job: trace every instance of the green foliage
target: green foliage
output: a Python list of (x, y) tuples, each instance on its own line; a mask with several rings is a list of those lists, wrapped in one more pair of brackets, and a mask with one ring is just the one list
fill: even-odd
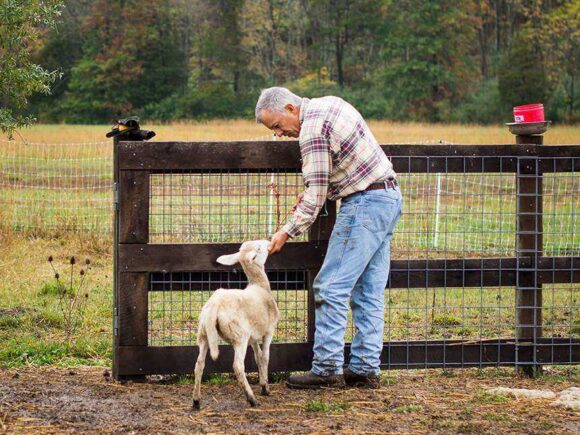
[(499, 404), (508, 402), (509, 400), (505, 395), (486, 392), (487, 391), (479, 391), (471, 400), (472, 403), (483, 404)]
[(68, 122), (102, 123), (162, 100), (184, 86), (187, 75), (186, 58), (178, 43), (179, 34), (172, 30), (174, 21), (168, 1), (130, 1), (119, 3), (101, 0), (94, 3), (84, 23), (86, 33), (82, 56), (71, 69), (71, 75), (62, 105), (62, 118)]
[(0, 367), (17, 367), (33, 365), (60, 365), (69, 367), (77, 365), (87, 365), (110, 366), (111, 348), (108, 338), (95, 342), (79, 338), (73, 343), (65, 343), (48, 340), (40, 340), (36, 337), (21, 337), (3, 340), (3, 345), (0, 349)]
[(71, 289), (64, 287), (59, 286), (57, 282), (45, 282), (42, 286), (39, 293), (42, 296), (48, 295), (55, 296), (60, 296), (63, 291), (66, 292), (72, 292), (72, 289)]
[(501, 102), (497, 78), (492, 78), (480, 82), (474, 92), (468, 94), (462, 102), (455, 107), (448, 107), (448, 115), (444, 117), (452, 122), (490, 124), (504, 122), (511, 119), (512, 115), (512, 107)]
[(527, 28), (518, 34), (513, 45), (500, 64), (498, 74), (500, 97), (503, 105), (510, 107), (524, 104), (544, 102), (550, 93), (549, 85), (543, 64), (540, 49), (535, 40), (533, 29)]
[[(53, 94), (32, 96), (31, 106), (42, 121), (94, 124), (107, 122), (122, 115), (139, 115), (144, 121), (160, 120), (253, 117), (253, 109), (261, 88), (276, 85), (287, 86), (302, 96), (338, 95), (349, 101), (367, 118), (437, 122), (494, 123), (511, 121), (513, 105), (537, 101), (545, 103), (547, 117), (558, 122), (577, 122), (579, 118), (576, 78), (580, 56), (579, 42), (580, 2), (517, 2), (517, 7), (500, 7), (489, 1), (368, 0), (323, 2), (316, 0), (289, 2), (278, 0), (190, 0), (128, 0), (123, 2), (70, 0), (56, 29), (43, 32), (40, 40), (24, 51), (32, 56), (27, 78), (30, 87), (23, 86), (27, 97), (38, 91), (45, 92), (54, 79)], [(26, 98), (18, 105), (1, 101), (0, 124), (14, 127), (33, 121), (24, 115)], [(28, 1), (13, 7), (34, 10), (38, 3)], [(0, 89), (8, 93), (4, 75), (0, 75)], [(62, 77), (46, 71), (36, 65), (43, 65), (50, 71), (62, 71)], [(24, 35), (30, 41), (37, 40), (38, 32)], [(12, 71), (5, 61), (0, 71)], [(42, 4), (57, 5), (56, 0)]]
[(343, 413), (349, 408), (348, 404), (344, 402), (327, 402), (319, 400), (309, 400), (305, 407), (306, 411), (314, 412), (335, 413), (333, 414)]
[(549, 81), (554, 84), (555, 90), (550, 99), (550, 119), (572, 123), (580, 121), (580, 114), (578, 110), (578, 103), (575, 93), (575, 80), (580, 64), (580, 1), (572, 1), (563, 3), (548, 14), (543, 23), (540, 34), (540, 43), (544, 56), (544, 63)]
[(469, 8), (454, 0), (427, 2), (420, 0), (402, 0), (388, 4), (390, 12), (385, 23), (385, 49), (383, 55), (388, 62), (384, 72), (384, 82), (387, 98), (392, 100), (398, 111), (393, 113), (395, 119), (411, 119), (434, 121), (443, 121), (440, 104), (444, 101), (454, 101), (461, 98), (466, 91), (465, 83), (467, 77), (473, 76), (475, 72), (467, 54), (475, 36), (474, 28), (465, 24), (469, 21)]
[(21, 316), (13, 315), (0, 315), (0, 330), (7, 330), (19, 328), (23, 323), (23, 320)]
[(32, 316), (32, 320), (37, 327), (44, 329), (61, 329), (65, 326), (65, 322), (63, 316), (56, 312), (48, 309), (44, 309)]
[(43, 29), (54, 27), (56, 18), (61, 14), (62, 2), (58, 0), (49, 0), (41, 2), (29, 0), (27, 1), (0, 1), (0, 129), (10, 136), (15, 129), (28, 125), (34, 121), (33, 116), (26, 116), (20, 112), (26, 108), (30, 96), (38, 92), (49, 94), (51, 85), (59, 74), (55, 71), (48, 71), (31, 61), (31, 47), (35, 44)]
[(207, 374), (202, 377), (202, 382), (206, 383), (210, 385), (226, 385), (236, 383), (237, 381), (233, 375), (227, 374)]
[(424, 408), (420, 405), (410, 404), (408, 405), (402, 405), (393, 409), (393, 412), (398, 413), (407, 414), (411, 413), (422, 412)]
[(461, 319), (460, 319), (453, 315), (449, 314), (445, 314), (441, 315), (437, 315), (433, 317), (432, 324), (437, 326), (446, 327), (456, 326), (461, 324)]
[(330, 75), (327, 67), (323, 67), (318, 70), (307, 74), (294, 81), (287, 83), (286, 86), (298, 95), (307, 95), (312, 98), (319, 97), (331, 94), (335, 95), (340, 92), (338, 83), (330, 78)]

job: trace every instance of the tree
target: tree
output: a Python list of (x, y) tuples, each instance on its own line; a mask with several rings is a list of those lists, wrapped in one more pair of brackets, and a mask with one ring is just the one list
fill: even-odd
[(452, 105), (465, 95), (477, 76), (477, 72), (469, 55), (471, 48), (477, 46), (475, 26), (469, 25), (473, 19), (471, 12), (474, 3), (455, 0), (443, 0), (435, 2), (427, 2), (420, 0), (398, 0), (389, 4), (385, 22), (384, 39), (385, 47), (383, 54), (385, 63), (384, 72), (384, 85), (401, 118), (411, 118), (436, 122), (445, 118), (441, 108), (442, 104)]
[(34, 117), (21, 114), (26, 108), (30, 96), (37, 92), (48, 94), (50, 90), (50, 86), (58, 76), (58, 71), (48, 71), (31, 61), (31, 49), (45, 30), (55, 26), (57, 17), (61, 14), (62, 2), (58, 0), (35, 1), (29, 0), (16, 2), (1, 0), (0, 6), (0, 129), (11, 136), (15, 129), (28, 125), (34, 121)]
[[(310, 0), (305, 2), (310, 23), (309, 31), (312, 35), (314, 44), (312, 48), (317, 51), (319, 61), (316, 66), (319, 71), (323, 67), (331, 68), (332, 75), (336, 80), (341, 88), (364, 76), (369, 66), (369, 58), (364, 59), (365, 54), (373, 54), (373, 44), (382, 20), (382, 0), (334, 0), (328, 1)], [(360, 64), (363, 68), (355, 68), (354, 63)], [(347, 69), (351, 69), (352, 74), (348, 74)]]
[(546, 73), (544, 52), (540, 43), (541, 25), (541, 9), (532, 8), (529, 12), (530, 20), (514, 36), (512, 45), (504, 56), (498, 70), (499, 89), (502, 102), (507, 107), (523, 104), (545, 102), (547, 97), (551, 92), (551, 86)]
[(85, 37), (82, 57), (71, 70), (71, 76), (64, 104), (65, 120), (75, 122), (106, 122), (117, 117), (136, 113), (149, 104), (153, 104), (184, 88), (187, 78), (187, 59), (180, 46), (180, 37), (173, 25), (176, 19), (170, 0), (128, 0), (121, 2), (98, 0), (93, 3), (91, 12), (85, 19), (83, 26)]
[(82, 24), (91, 11), (92, 0), (67, 0), (66, 5), (59, 20), (59, 25), (46, 33), (36, 46), (32, 58), (33, 62), (42, 64), (47, 70), (58, 70), (60, 75), (51, 87), (51, 95), (36, 94), (31, 97), (29, 106), (38, 116), (39, 122), (50, 122), (59, 121), (62, 116), (60, 103), (70, 83), (72, 68), (83, 58), (83, 48), (85, 41), (85, 35), (83, 31)]
[(546, 16), (541, 33), (541, 44), (546, 61), (546, 71), (549, 81), (556, 86), (561, 83), (566, 93), (566, 121), (573, 122), (576, 115), (576, 104), (575, 79), (580, 63), (580, 1), (566, 2)]

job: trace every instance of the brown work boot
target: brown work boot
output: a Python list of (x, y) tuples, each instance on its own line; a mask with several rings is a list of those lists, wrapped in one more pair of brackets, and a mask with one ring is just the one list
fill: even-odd
[(354, 372), (348, 367), (344, 369), (344, 380), (347, 386), (356, 387), (364, 387), (369, 388), (376, 389), (380, 387), (380, 376), (375, 374), (360, 375)]
[(338, 375), (320, 376), (310, 372), (302, 374), (294, 374), (289, 377), (286, 384), (288, 388), (297, 389), (318, 389), (323, 387), (336, 388), (343, 388), (345, 385), (343, 375)]

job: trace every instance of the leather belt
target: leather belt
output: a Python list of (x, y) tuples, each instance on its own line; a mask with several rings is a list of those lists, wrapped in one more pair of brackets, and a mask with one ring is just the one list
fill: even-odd
[(380, 182), (376, 182), (371, 184), (365, 189), (364, 188), (365, 191), (374, 190), (380, 190), (389, 188), (391, 189), (395, 189), (398, 185), (398, 181), (394, 178)]
[[(387, 180), (380, 182), (371, 183), (364, 191), (377, 190), (388, 189), (386, 188), (395, 189), (398, 185), (398, 181), (394, 178), (392, 178)], [(348, 197), (357, 193), (360, 193), (360, 190), (359, 192), (355, 192), (343, 198), (343, 199), (348, 198)]]

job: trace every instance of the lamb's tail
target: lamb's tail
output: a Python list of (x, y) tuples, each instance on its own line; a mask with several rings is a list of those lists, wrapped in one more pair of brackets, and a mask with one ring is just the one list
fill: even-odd
[(207, 339), (211, 357), (214, 361), (218, 358), (219, 354), (219, 336), (217, 328), (217, 317), (218, 311), (217, 306), (213, 305), (205, 306), (206, 310), (203, 310), (202, 315), (200, 321), (200, 331), (202, 327), (205, 331)]

